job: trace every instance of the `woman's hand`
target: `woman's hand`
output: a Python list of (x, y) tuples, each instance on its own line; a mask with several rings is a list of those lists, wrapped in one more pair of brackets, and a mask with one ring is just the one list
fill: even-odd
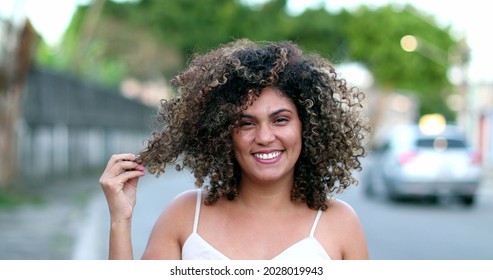
[(136, 156), (132, 154), (118, 154), (111, 157), (99, 181), (99, 182), (103, 189), (108, 203), (111, 218), (113, 221), (118, 220), (129, 220), (132, 218), (133, 212), (136, 202), (136, 192), (139, 178), (145, 175), (145, 167), (138, 162)]

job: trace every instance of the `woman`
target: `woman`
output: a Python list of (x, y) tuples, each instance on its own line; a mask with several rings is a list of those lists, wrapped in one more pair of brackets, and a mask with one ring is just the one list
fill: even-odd
[(100, 180), (109, 205), (111, 218), (110, 259), (133, 259), (130, 233), (132, 215), (135, 204), (138, 179), (145, 175), (145, 167), (152, 174), (160, 175), (168, 164), (177, 163), (177, 169), (187, 168), (194, 174), (198, 190), (188, 191), (175, 198), (158, 219), (151, 234), (142, 259), (368, 259), (368, 252), (364, 232), (356, 214), (348, 204), (331, 197), (357, 182), (351, 175), (352, 170), (361, 168), (359, 159), (366, 154), (362, 141), (369, 129), (361, 114), (361, 102), (364, 95), (355, 88), (347, 86), (346, 81), (338, 77), (331, 63), (315, 54), (304, 55), (298, 46), (291, 42), (257, 44), (247, 40), (238, 40), (193, 59), (188, 69), (171, 81), (178, 91), (177, 97), (162, 103), (158, 120), (162, 128), (155, 131), (146, 149), (137, 156), (129, 154), (116, 155), (111, 158)]

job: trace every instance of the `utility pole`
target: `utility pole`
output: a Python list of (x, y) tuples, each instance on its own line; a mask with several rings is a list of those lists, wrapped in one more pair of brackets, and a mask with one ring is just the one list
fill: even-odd
[(4, 38), (7, 42), (6, 47), (2, 50), (0, 62), (0, 153), (1, 157), (0, 164), (0, 188), (6, 186), (13, 181), (17, 173), (18, 162), (17, 153), (17, 133), (16, 128), (21, 112), (23, 86), (29, 69), (32, 57), (32, 50), (35, 43), (36, 34), (30, 22), (26, 20), (24, 25), (19, 31), (12, 23), (7, 22), (5, 27)]

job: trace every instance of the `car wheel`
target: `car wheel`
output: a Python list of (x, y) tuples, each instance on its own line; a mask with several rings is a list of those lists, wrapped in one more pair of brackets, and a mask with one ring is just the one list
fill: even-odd
[(466, 206), (471, 206), (473, 205), (475, 201), (474, 196), (470, 195), (466, 196), (462, 196), (461, 199), (462, 204)]

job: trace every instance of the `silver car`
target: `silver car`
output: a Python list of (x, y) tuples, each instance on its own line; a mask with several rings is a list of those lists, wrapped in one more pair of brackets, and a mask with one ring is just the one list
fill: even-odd
[(395, 127), (387, 136), (380, 146), (370, 153), (362, 182), (366, 189), (366, 194), (371, 196), (381, 192), (393, 200), (405, 198), (425, 198), (435, 202), (440, 198), (447, 196), (457, 197), (465, 205), (470, 206), (474, 204), (476, 193), (480, 184), (482, 171), (480, 154), (474, 151), (467, 142), (465, 136), (459, 127), (451, 125), (445, 126), (442, 132), (431, 134), (424, 134), (420, 126), (416, 125), (404, 125)]

